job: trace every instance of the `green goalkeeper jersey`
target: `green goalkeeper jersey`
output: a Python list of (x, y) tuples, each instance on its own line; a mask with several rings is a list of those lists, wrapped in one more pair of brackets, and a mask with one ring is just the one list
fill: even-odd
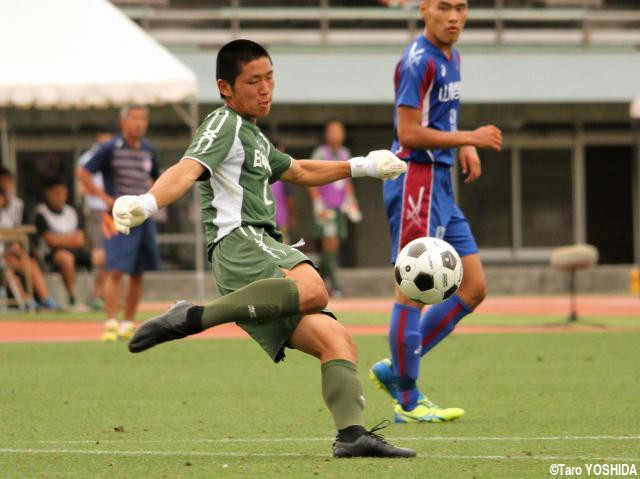
[(215, 244), (239, 226), (257, 226), (275, 234), (275, 205), (270, 184), (278, 180), (283, 173), (290, 167), (293, 160), (290, 156), (277, 150), (256, 125), (239, 115), (227, 106), (223, 106), (212, 112), (203, 120), (183, 157), (199, 161), (208, 171), (208, 178), (199, 182), (200, 196), (200, 206), (204, 221), (209, 253), (210, 254)]

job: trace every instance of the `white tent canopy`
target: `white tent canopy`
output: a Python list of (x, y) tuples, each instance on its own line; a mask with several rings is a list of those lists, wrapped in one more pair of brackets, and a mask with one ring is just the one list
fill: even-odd
[[(197, 120), (197, 83), (195, 74), (106, 0), (0, 0), (0, 139), (3, 163), (16, 165), (9, 148), (7, 109), (82, 109), (116, 107), (128, 104), (162, 105), (171, 103), (184, 121), (195, 131)], [(194, 238), (199, 298), (204, 297), (204, 277), (202, 227), (200, 221), (196, 221)], [(190, 103), (190, 112), (181, 107), (184, 103)]]
[(117, 106), (129, 103), (152, 104), (179, 103), (197, 95), (196, 78), (191, 71), (106, 0), (0, 0), (0, 108), (59, 108), (63, 109)]

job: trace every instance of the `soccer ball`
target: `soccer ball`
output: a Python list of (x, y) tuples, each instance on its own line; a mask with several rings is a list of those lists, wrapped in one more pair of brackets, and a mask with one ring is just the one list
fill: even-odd
[(403, 294), (412, 300), (425, 304), (437, 304), (452, 296), (457, 290), (462, 280), (463, 272), (461, 259), (453, 247), (448, 243), (437, 238), (429, 237), (424, 237), (413, 240), (400, 251), (395, 264), (395, 280)]

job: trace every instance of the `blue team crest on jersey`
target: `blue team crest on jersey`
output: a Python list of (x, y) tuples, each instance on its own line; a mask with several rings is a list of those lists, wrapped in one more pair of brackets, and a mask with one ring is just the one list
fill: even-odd
[(413, 44), (407, 56), (406, 62), (408, 67), (412, 69), (420, 64), (421, 58), (425, 50), (424, 48), (418, 48), (418, 43), (416, 40)]

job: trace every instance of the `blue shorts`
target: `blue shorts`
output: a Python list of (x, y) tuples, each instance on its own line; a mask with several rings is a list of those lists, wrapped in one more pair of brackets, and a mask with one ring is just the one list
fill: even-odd
[(106, 259), (105, 266), (105, 270), (110, 271), (119, 271), (130, 274), (140, 274), (145, 271), (153, 271), (159, 269), (160, 257), (158, 245), (156, 239), (156, 228), (155, 224), (152, 220), (148, 219), (140, 226), (132, 228), (129, 235), (117, 234), (109, 239), (105, 239), (104, 244)]
[(417, 238), (428, 236), (437, 237), (450, 243), (461, 257), (477, 253), (478, 249), (467, 219), (455, 202), (452, 185), (450, 167), (438, 164), (408, 162), (408, 171), (395, 180), (384, 181), (383, 192), (384, 205), (389, 222), (392, 241), (391, 262), (395, 263), (397, 255), (404, 245)]

